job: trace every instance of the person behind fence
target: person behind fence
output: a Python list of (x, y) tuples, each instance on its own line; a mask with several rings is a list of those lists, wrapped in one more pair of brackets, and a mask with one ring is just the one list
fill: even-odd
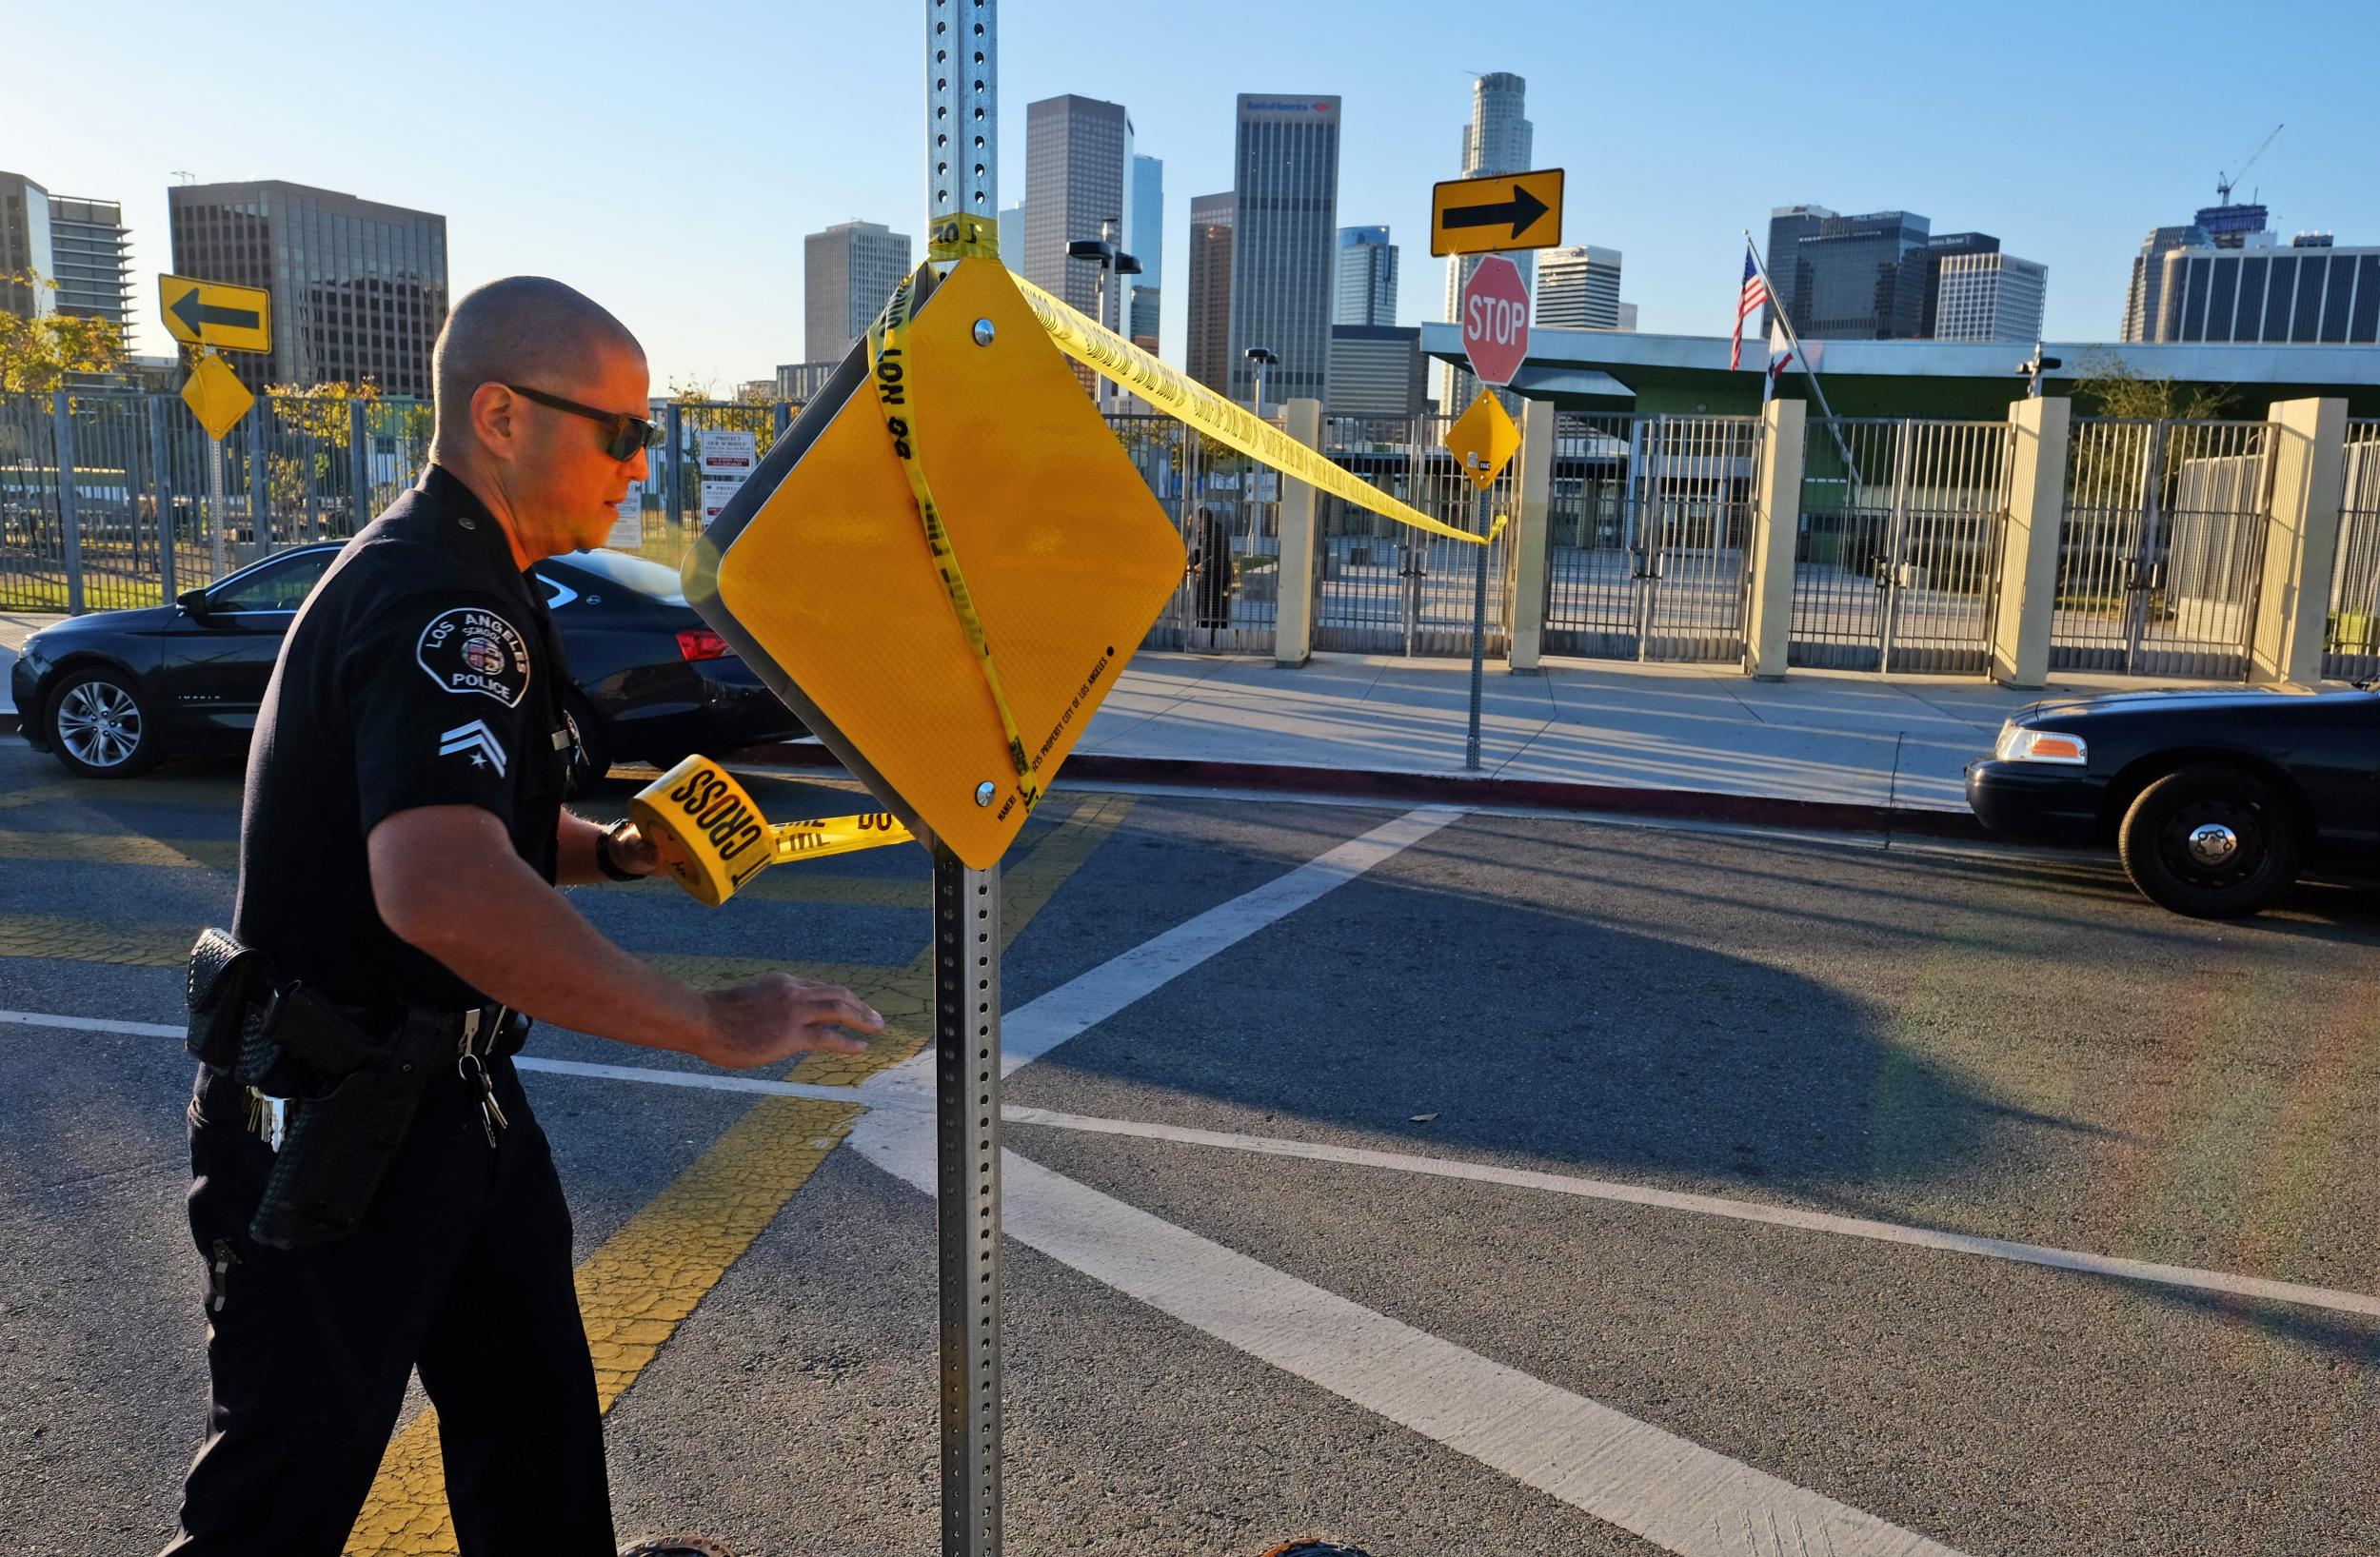
[(604, 828), (562, 809), (569, 736), (558, 691), (568, 675), (530, 566), (545, 557), (601, 544), (651, 442), (646, 362), (633, 335), (596, 303), (555, 280), (513, 276), (460, 299), (434, 345), (435, 434), (423, 478), (347, 543), (293, 621), (256, 720), (247, 777), (233, 929), (203, 935), (190, 967), (191, 1043), (203, 1058), (189, 1107), (189, 1224), (204, 1265), (210, 1394), (206, 1438), (187, 1474), (172, 1553), (335, 1557), (369, 1491), (415, 1369), (435, 1409), (447, 1502), (464, 1556), (610, 1557), (614, 1545), (596, 1381), (574, 1291), (570, 1222), (551, 1155), (511, 1062), (531, 1019), (741, 1069), (812, 1050), (859, 1051), (883, 1019), (846, 989), (776, 974), (705, 995), (610, 945), (556, 888), (650, 876), (663, 861), (629, 822)]
[(1230, 603), (1234, 581), (1234, 557), (1230, 527), (1211, 505), (1202, 505), (1198, 512), (1197, 544), (1190, 558), (1198, 625), (1202, 628), (1224, 628), (1230, 625)]

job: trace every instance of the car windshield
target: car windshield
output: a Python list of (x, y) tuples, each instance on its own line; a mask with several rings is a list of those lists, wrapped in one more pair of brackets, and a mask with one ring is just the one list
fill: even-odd
[(668, 566), (630, 553), (605, 549), (571, 553), (563, 562), (610, 583), (668, 605), (687, 604), (677, 572)]
[(303, 602), (337, 554), (335, 549), (322, 549), (273, 559), (228, 581), (208, 594), (208, 607), (218, 613), (295, 611)]

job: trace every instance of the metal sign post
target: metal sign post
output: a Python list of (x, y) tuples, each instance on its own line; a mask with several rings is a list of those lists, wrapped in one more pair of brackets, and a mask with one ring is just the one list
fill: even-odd
[[(1001, 992), (1000, 875), (998, 867), (969, 869), (944, 842), (934, 847), (934, 925), (942, 1452), (942, 1551), (945, 1557), (994, 1557), (1002, 1547), (1001, 1428), (1002, 1368), (1000, 1153)], [(996, 0), (924, 0), (928, 227), (956, 215), (998, 215)]]
[[(1477, 772), (1482, 767), (1481, 736), (1483, 693), (1484, 613), (1486, 600), (1488, 545), (1484, 543), (1477, 547), (1468, 720), (1465, 770)], [(1491, 519), (1489, 486), (1484, 483), (1477, 489), (1474, 526), (1482, 538), (1488, 535)]]
[(208, 525), (212, 541), (213, 579), (220, 580), (228, 574), (225, 527), (225, 491), (222, 439), (211, 435), (208, 440)]

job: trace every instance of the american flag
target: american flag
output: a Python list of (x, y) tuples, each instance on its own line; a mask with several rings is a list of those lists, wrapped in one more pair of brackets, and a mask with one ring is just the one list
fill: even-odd
[(1748, 246), (1731, 349), (1731, 371), (1740, 367), (1743, 321), (1769, 300), (1769, 293)]

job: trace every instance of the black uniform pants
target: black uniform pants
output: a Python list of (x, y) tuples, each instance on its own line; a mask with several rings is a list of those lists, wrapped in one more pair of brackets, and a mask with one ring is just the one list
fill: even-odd
[[(447, 1495), (462, 1556), (612, 1557), (615, 1547), (593, 1370), (574, 1291), (569, 1219), (549, 1153), (508, 1059), (487, 1064), (509, 1126), (490, 1150), (472, 1085), (445, 1066), (426, 1087), (409, 1135), (354, 1236), (294, 1252), (255, 1245), (247, 1232), (273, 1158), (268, 1147), (244, 1128), (245, 1090), (202, 1067), (189, 1112), (191, 1231), (209, 1271), (209, 1432), (187, 1476), (174, 1557), (337, 1557), (370, 1488), (415, 1367), (436, 1409)], [(219, 1240), (234, 1261), (216, 1276)]]

